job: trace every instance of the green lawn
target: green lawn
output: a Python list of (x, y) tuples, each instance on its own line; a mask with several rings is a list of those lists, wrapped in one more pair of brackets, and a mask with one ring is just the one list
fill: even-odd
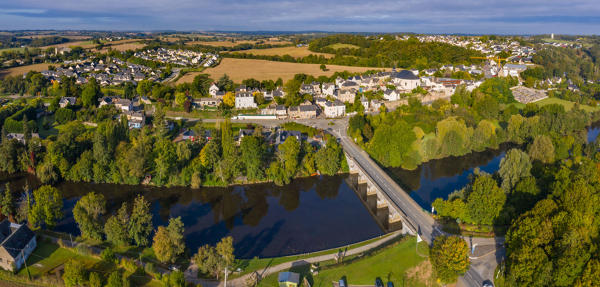
[(358, 46), (350, 44), (336, 43), (328, 46), (327, 47), (334, 49), (340, 49), (345, 48), (356, 49), (361, 48)]
[[(62, 265), (70, 259), (76, 259), (84, 262), (87, 267), (91, 267), (100, 261), (94, 258), (80, 255), (68, 249), (62, 248), (56, 244), (39, 241), (37, 247), (27, 260), (27, 266), (29, 267), (29, 271), (32, 277), (37, 277), (42, 276)], [(19, 271), (18, 275), (26, 276), (28, 271), (24, 268)]]
[[(82, 255), (75, 252), (70, 249), (62, 248), (57, 244), (45, 242), (40, 240), (37, 247), (27, 260), (27, 265), (32, 278), (39, 278), (43, 276), (54, 276), (53, 270), (64, 264), (71, 259), (75, 259), (83, 264), (87, 270), (99, 273), (106, 279), (109, 274), (117, 269), (124, 269), (120, 265), (110, 262), (103, 261), (96, 257)], [(162, 286), (161, 283), (144, 273), (137, 273), (129, 277), (134, 286)], [(27, 270), (23, 267), (16, 275), (27, 277)]]
[[(332, 281), (336, 281), (345, 276), (349, 285), (373, 285), (377, 277), (380, 277), (384, 282), (391, 281), (397, 286), (425, 286), (427, 285), (419, 280), (410, 279), (406, 271), (422, 263), (426, 259), (418, 255), (415, 250), (416, 246), (416, 241), (414, 237), (409, 237), (400, 242), (364, 258), (355, 257), (354, 259), (345, 259), (351, 263), (329, 266), (324, 266), (328, 263), (321, 264), (322, 268), (316, 276), (310, 274), (308, 265), (291, 268), (289, 271), (301, 273), (301, 282), (305, 276), (312, 286), (318, 287), (331, 286)], [(278, 274), (270, 274), (258, 286), (277, 286), (277, 278)], [(426, 250), (419, 252), (426, 253)]]
[[(559, 104), (563, 106), (568, 111), (572, 109), (575, 103), (573, 102), (557, 98), (547, 98), (534, 103), (540, 106), (543, 106), (551, 104)], [(589, 112), (596, 111), (600, 108), (594, 107), (586, 105), (580, 105), (582, 109)]]
[[(273, 266), (278, 265), (282, 263), (304, 259), (328, 254), (333, 254), (338, 252), (340, 248), (335, 248), (331, 249), (304, 255), (286, 256), (282, 257), (270, 258), (265, 258), (241, 259), (235, 262), (237, 263), (236, 268), (241, 268), (243, 271), (235, 276), (243, 275), (254, 271), (261, 270), (268, 266)], [(349, 250), (360, 247), (391, 235), (392, 234), (387, 234), (383, 236), (375, 238), (365, 241), (354, 244), (349, 246), (348, 249)]]

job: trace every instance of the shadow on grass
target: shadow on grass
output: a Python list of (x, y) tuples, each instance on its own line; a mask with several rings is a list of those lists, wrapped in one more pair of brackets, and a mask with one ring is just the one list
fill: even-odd
[(40, 242), (38, 246), (34, 251), (29, 257), (27, 261), (28, 266), (32, 266), (44, 259), (49, 257), (60, 248), (59, 247), (58, 245), (44, 242)]

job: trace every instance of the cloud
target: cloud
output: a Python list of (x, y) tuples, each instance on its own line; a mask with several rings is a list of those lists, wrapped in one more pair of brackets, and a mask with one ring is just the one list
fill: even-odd
[(448, 33), (516, 33), (521, 34), (544, 33), (572, 33), (591, 34), (600, 31), (600, 7), (595, 0), (558, 1), (554, 0), (507, 0), (503, 1), (473, 0), (450, 1), (444, 0), (382, 0), (378, 1), (352, 0), (308, 0), (302, 1), (282, 0), (218, 0), (214, 1), (202, 0), (58, 0), (54, 1), (36, 0), (20, 0), (0, 4), (0, 29), (87, 29), (132, 30), (246, 30), (299, 31), (303, 30), (393, 32)]

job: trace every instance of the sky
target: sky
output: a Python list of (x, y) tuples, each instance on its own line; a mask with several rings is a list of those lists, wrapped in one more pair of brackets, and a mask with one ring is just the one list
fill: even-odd
[(361, 0), (306, 0), (300, 1), (278, 0), (59, 0), (0, 0), (0, 30), (24, 30), (31, 29), (149, 31), (166, 30), (194, 31), (311, 31), (352, 32), (404, 32), (427, 33), (500, 34), (600, 34), (600, 0), (510, 0), (498, 1), (476, 0), (381, 0), (375, 1)]

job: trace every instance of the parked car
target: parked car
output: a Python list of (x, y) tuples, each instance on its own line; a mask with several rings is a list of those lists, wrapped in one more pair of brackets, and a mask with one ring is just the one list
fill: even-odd
[(388, 287), (394, 287), (394, 284), (390, 281), (388, 281), (387, 286)]
[(384, 287), (383, 281), (379, 278), (376, 278), (375, 282), (375, 286), (378, 287)]
[(494, 287), (493, 283), (489, 280), (484, 280), (486, 281), (483, 281), (482, 287)]
[(339, 280), (339, 287), (347, 287), (346, 282), (345, 284), (345, 280), (346, 279), (342, 278)]

